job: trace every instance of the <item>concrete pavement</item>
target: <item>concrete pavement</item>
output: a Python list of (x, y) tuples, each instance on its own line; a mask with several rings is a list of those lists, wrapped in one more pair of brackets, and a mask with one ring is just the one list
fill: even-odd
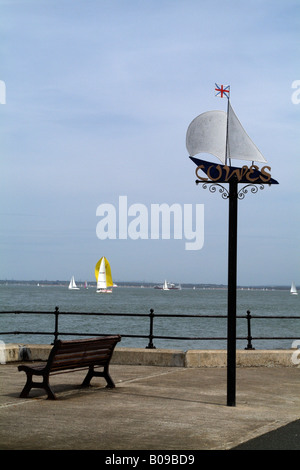
[(112, 377), (116, 385), (116, 389), (106, 389), (104, 378), (93, 378), (91, 387), (85, 390), (78, 387), (85, 375), (84, 370), (51, 376), (49, 381), (58, 397), (56, 401), (47, 400), (43, 390), (31, 390), (30, 398), (22, 399), (18, 397), (25, 382), (25, 374), (17, 370), (18, 362), (0, 365), (0, 450), (42, 449), (47, 450), (167, 450), (223, 450), (249, 448), (271, 448), (299, 449), (300, 397), (300, 367), (237, 367), (237, 398), (235, 407), (226, 407), (226, 367), (205, 368), (169, 367), (163, 366), (112, 364), (110, 368)]

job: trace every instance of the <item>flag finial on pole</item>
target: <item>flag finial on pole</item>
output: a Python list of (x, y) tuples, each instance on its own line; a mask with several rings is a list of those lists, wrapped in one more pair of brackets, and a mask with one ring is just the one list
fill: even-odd
[(225, 96), (229, 99), (230, 91), (230, 87), (229, 85), (224, 87), (223, 85), (218, 85), (216, 82), (215, 85), (215, 96), (218, 96), (222, 98)]

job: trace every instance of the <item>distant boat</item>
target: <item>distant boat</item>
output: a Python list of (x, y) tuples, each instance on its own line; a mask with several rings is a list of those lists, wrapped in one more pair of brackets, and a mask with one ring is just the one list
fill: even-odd
[(161, 286), (156, 286), (153, 288), (166, 291), (171, 290), (181, 290), (181, 286), (180, 283), (177, 287), (175, 284), (171, 283), (169, 283), (165, 280), (163, 285)]
[(296, 287), (294, 281), (293, 281), (291, 285), (290, 294), (294, 295), (298, 295)]
[(169, 290), (181, 290), (181, 286), (180, 284), (176, 286), (176, 285), (172, 283), (168, 283), (168, 286)]
[(75, 282), (74, 276), (72, 276), (71, 281), (70, 281), (68, 289), (71, 290), (79, 290), (79, 286), (78, 288)]
[(88, 289), (88, 286), (87, 281), (85, 281), (84, 286), (85, 289)]
[(113, 282), (111, 274), (111, 270), (110, 265), (108, 261), (105, 257), (102, 257), (97, 263), (95, 267), (95, 275), (97, 282), (97, 288), (96, 292), (99, 293), (111, 293), (112, 291), (111, 287), (113, 286)]

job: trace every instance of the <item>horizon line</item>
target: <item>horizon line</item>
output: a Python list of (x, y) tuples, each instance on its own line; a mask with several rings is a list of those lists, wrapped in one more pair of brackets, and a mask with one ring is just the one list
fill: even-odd
[[(10, 283), (11, 284), (16, 283), (31, 284), (36, 283), (40, 283), (56, 285), (61, 285), (69, 283), (69, 280), (52, 280), (32, 279), (30, 280), (0, 279), (0, 284)], [(163, 283), (163, 281), (156, 282), (154, 281), (116, 281), (113, 283), (117, 285), (130, 286), (137, 286), (135, 285), (144, 286), (148, 285), (153, 286), (159, 285)], [(237, 286), (237, 288), (290, 288), (289, 284), (242, 284)], [(204, 282), (200, 283), (186, 282), (178, 283), (178, 282), (174, 283), (182, 287), (187, 286), (209, 286), (213, 286), (227, 288), (227, 284), (223, 283), (206, 283)], [(83, 281), (79, 280), (81, 281), (76, 281), (77, 284), (83, 284), (86, 282), (91, 285), (97, 284), (96, 281)]]

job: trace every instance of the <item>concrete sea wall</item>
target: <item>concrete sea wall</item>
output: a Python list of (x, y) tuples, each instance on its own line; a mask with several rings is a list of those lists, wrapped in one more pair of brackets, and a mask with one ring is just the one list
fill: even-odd
[[(113, 364), (136, 365), (144, 365), (174, 367), (199, 368), (212, 367), (227, 367), (227, 350), (191, 350), (185, 351), (181, 350), (161, 349), (125, 348), (117, 347), (114, 352), (111, 363)], [(279, 366), (292, 367), (299, 367), (299, 356), (296, 350), (290, 349), (288, 350), (237, 350), (236, 357), (236, 363), (237, 367), (275, 367)], [(16, 344), (2, 344), (0, 350), (0, 364), (11, 362), (30, 361), (47, 361), (52, 345)]]

